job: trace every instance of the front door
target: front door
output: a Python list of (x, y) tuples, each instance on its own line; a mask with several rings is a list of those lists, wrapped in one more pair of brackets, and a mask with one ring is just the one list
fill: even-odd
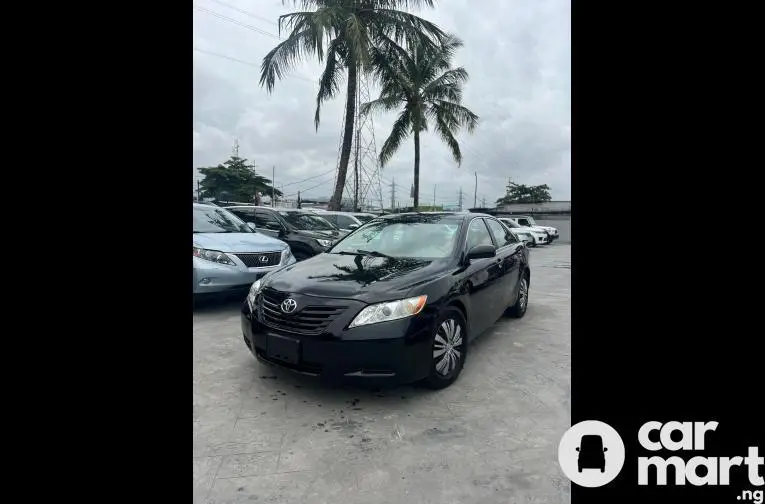
[[(479, 335), (494, 323), (499, 317), (504, 309), (502, 305), (502, 259), (499, 255), (495, 257), (472, 260), (466, 271), (471, 307), (471, 316), (468, 322), (470, 326), (469, 334), (471, 339)], [(483, 219), (479, 217), (472, 220), (468, 228), (465, 252), (469, 252), (474, 247), (480, 245), (495, 246), (490, 233)]]

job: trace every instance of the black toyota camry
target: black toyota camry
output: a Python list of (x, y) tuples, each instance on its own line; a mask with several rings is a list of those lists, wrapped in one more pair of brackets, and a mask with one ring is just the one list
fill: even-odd
[(431, 387), (442, 388), (454, 382), (460, 374), (468, 352), (467, 343), (488, 328), (506, 312), (521, 318), (527, 310), (530, 274), (527, 248), (503, 225), (492, 216), (470, 213), (405, 213), (375, 218), (345, 237), (325, 253), (270, 273), (253, 284), (242, 309), (242, 328), (246, 345), (260, 361), (290, 369), (300, 373), (332, 379), (357, 379), (372, 382), (408, 383), (423, 380)]

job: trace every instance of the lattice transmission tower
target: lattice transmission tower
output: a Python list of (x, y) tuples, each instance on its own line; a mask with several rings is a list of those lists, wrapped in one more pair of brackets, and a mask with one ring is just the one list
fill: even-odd
[[(344, 206), (352, 206), (355, 210), (362, 211), (366, 209), (383, 209), (383, 198), (381, 169), (377, 154), (374, 130), (374, 123), (371, 114), (361, 114), (359, 110), (362, 103), (370, 102), (370, 91), (367, 77), (360, 71), (357, 76), (357, 89), (354, 128), (355, 132), (352, 143), (351, 152), (342, 200)], [(333, 188), (337, 182), (342, 141), (342, 136), (338, 148), (338, 167), (336, 171)], [(345, 124), (345, 110), (341, 124)]]

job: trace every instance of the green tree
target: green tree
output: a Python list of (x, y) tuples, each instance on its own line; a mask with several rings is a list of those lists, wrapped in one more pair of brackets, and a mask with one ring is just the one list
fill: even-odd
[[(405, 11), (410, 8), (423, 6), (433, 7), (435, 0), (292, 0), (293, 6), (300, 4), (302, 11), (284, 15), (279, 17), (279, 32), (290, 30), (289, 36), (268, 53), (262, 61), (260, 83), (271, 93), (277, 80), (282, 78), (300, 60), (314, 56), (325, 66), (319, 81), (314, 122), (318, 130), (322, 102), (333, 98), (339, 93), (341, 79), (346, 76), (346, 94), (345, 117), (337, 181), (329, 206), (331, 210), (339, 211), (350, 158), (356, 108), (358, 73), (371, 70), (372, 50), (376, 45), (386, 43), (419, 42), (426, 45), (433, 45), (433, 41), (440, 41), (444, 34), (436, 25)], [(289, 0), (281, 0), (285, 5)]]
[[(271, 180), (256, 173), (254, 165), (247, 164), (247, 160), (236, 156), (233, 156), (222, 164), (211, 167), (205, 167), (197, 169), (204, 178), (200, 181), (201, 196), (207, 198), (224, 199), (229, 201), (252, 202), (257, 192), (261, 192), (265, 195), (272, 195)], [(282, 196), (281, 191), (275, 190), (276, 196)]]
[(497, 206), (515, 203), (540, 203), (547, 202), (552, 200), (550, 193), (550, 187), (546, 184), (534, 186), (529, 186), (522, 184), (517, 184), (509, 180), (506, 189), (506, 195), (496, 200)]
[(379, 157), (381, 165), (385, 166), (409, 134), (413, 134), (414, 146), (414, 178), (413, 205), (416, 209), (419, 205), (420, 134), (428, 130), (428, 120), (432, 121), (435, 131), (447, 145), (455, 161), (460, 165), (463, 157), (455, 134), (464, 126), (469, 132), (473, 132), (480, 118), (462, 104), (462, 86), (469, 78), (467, 71), (462, 67), (452, 68), (452, 59), (455, 52), (463, 43), (454, 36), (449, 34), (438, 47), (432, 47), (417, 43), (412, 45), (408, 51), (393, 43), (385, 43), (373, 51), (375, 74), (382, 86), (380, 98), (361, 106), (362, 114), (374, 109), (388, 111), (404, 107), (393, 126), (391, 133), (382, 146)]

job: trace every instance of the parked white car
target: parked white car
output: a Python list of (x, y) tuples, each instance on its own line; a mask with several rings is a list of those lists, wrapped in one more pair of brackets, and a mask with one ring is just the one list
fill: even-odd
[(520, 225), (526, 227), (533, 227), (541, 229), (548, 233), (550, 243), (555, 240), (559, 238), (559, 233), (557, 228), (549, 226), (541, 226), (536, 223), (533, 217), (529, 216), (522, 215), (520, 216), (513, 216), (508, 218), (513, 220)]
[(500, 217), (497, 219), (506, 225), (522, 240), (527, 243), (528, 246), (534, 247), (538, 245), (548, 244), (548, 233), (544, 230), (537, 227), (523, 226), (521, 225), (511, 218), (505, 217)]

